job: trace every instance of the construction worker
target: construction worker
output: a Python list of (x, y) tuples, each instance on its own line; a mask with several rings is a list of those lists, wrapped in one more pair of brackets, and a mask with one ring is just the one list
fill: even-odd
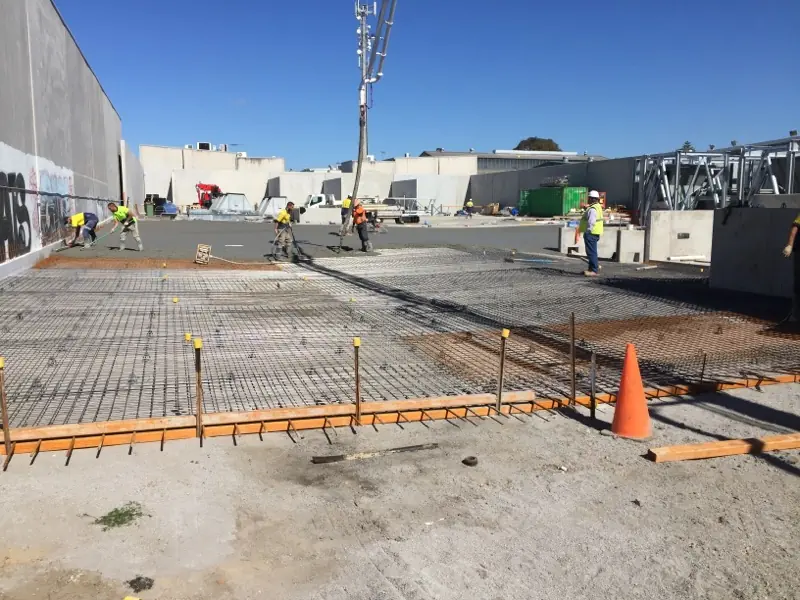
[(796, 251), (796, 245), (798, 242), (797, 233), (800, 228), (800, 214), (794, 220), (791, 226), (788, 239), (787, 244), (783, 250), (783, 254), (787, 259), (794, 254), (793, 277), (793, 298), (792, 311), (789, 320), (795, 323), (800, 322), (800, 258)]
[(119, 250), (124, 252), (126, 236), (128, 232), (132, 230), (134, 239), (137, 243), (139, 252), (143, 251), (143, 245), (139, 233), (137, 220), (128, 207), (120, 206), (113, 202), (109, 202), (107, 206), (110, 211), (115, 222), (108, 235), (110, 235), (122, 224), (122, 231), (120, 237), (120, 243)]
[(275, 239), (274, 246), (282, 246), (284, 257), (289, 258), (289, 250), (292, 239), (291, 228), (292, 214), (294, 207), (294, 203), (289, 201), (284, 209), (281, 209), (274, 219), (274, 223)]
[(359, 238), (362, 244), (362, 252), (367, 252), (372, 250), (372, 246), (369, 240), (367, 228), (368, 220), (366, 211), (360, 199), (356, 198), (354, 201), (353, 216), (353, 228), (357, 230)]
[(341, 211), (341, 217), (342, 225), (346, 225), (349, 218), (352, 204), (352, 197), (348, 195), (342, 202)]
[(588, 270), (584, 271), (584, 275), (588, 277), (597, 277), (599, 268), (598, 253), (598, 245), (600, 238), (603, 233), (603, 209), (600, 199), (599, 191), (591, 190), (588, 195), (588, 206), (581, 217), (578, 232), (583, 234), (584, 242), (589, 266)]
[(88, 212), (82, 212), (65, 218), (64, 224), (74, 228), (75, 232), (73, 239), (68, 245), (71, 247), (75, 246), (80, 235), (83, 233), (84, 243), (85, 248), (91, 247), (94, 243), (97, 237), (95, 231), (99, 222), (98, 218), (95, 214)]
[(467, 217), (471, 219), (473, 215), (473, 209), (474, 205), (472, 200), (473, 199), (469, 198), (466, 203), (465, 206)]

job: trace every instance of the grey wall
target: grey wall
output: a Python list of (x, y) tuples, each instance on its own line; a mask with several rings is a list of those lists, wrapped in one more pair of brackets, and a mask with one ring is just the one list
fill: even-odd
[(138, 205), (139, 209), (143, 211), (143, 204), (145, 196), (145, 191), (144, 172), (138, 158), (137, 158), (128, 144), (124, 140), (121, 142), (122, 150), (123, 183), (126, 204), (134, 205)]
[(800, 258), (786, 259), (782, 254), (793, 221), (797, 215), (797, 209), (741, 208), (714, 210), (713, 244), (710, 281), (710, 287), (788, 298), (792, 297), (793, 278), (792, 261)]
[(506, 206), (516, 206), (519, 201), (519, 191), (538, 188), (546, 179), (568, 176), (571, 186), (583, 186), (606, 192), (609, 205), (622, 205), (630, 208), (634, 206), (633, 178), (635, 159), (630, 158), (580, 163), (572, 163), (514, 171), (473, 175), (470, 179), (470, 187), (468, 193), (477, 205), (496, 203)]
[[(122, 186), (120, 164), (121, 121), (51, 0), (3, 0), (0, 15), (0, 155), (0, 181), (22, 188), (119, 200)], [(16, 193), (12, 203), (7, 192), (0, 202), (12, 208), (0, 212), (0, 261), (34, 251), (50, 241), (55, 232), (47, 230), (48, 224), (57, 222), (61, 213), (75, 207), (51, 197)]]
[(651, 212), (648, 259), (654, 261), (666, 261), (669, 257), (692, 256), (703, 256), (705, 260), (711, 260), (713, 247), (712, 243), (714, 222), (714, 212), (709, 210), (676, 211), (660, 210)]

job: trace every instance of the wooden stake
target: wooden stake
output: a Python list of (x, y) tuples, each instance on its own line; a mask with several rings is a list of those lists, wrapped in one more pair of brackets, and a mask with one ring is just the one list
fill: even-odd
[(592, 420), (596, 420), (596, 409), (597, 405), (596, 392), (596, 353), (593, 351), (591, 355), (590, 387), (590, 415)]
[(504, 379), (505, 353), (506, 351), (506, 342), (511, 332), (507, 329), (503, 329), (501, 333), (500, 348), (500, 362), (499, 367), (498, 388), (496, 402), (496, 409), (499, 414), (501, 412), (502, 400), (502, 394)]
[(772, 451), (796, 449), (800, 448), (800, 433), (793, 433), (764, 436), (756, 439), (735, 439), (685, 445), (672, 446), (650, 449), (647, 457), (655, 462), (664, 462), (703, 459), (745, 454), (759, 454)]
[(2, 415), (2, 424), (4, 436), (5, 455), (7, 456), (11, 455), (11, 434), (9, 425), (7, 399), (5, 389), (4, 358), (0, 356), (0, 411)]
[(353, 337), (354, 355), (355, 385), (355, 412), (356, 410), (355, 418), (356, 422), (360, 427), (361, 423), (361, 401), (360, 384), (359, 361), (359, 350), (361, 342), (360, 337)]
[(570, 317), (570, 352), (571, 374), (571, 388), (570, 405), (574, 406), (576, 402), (576, 360), (575, 337), (575, 313), (573, 312)]
[(202, 444), (202, 439), (203, 431), (202, 427), (203, 419), (203, 395), (201, 369), (202, 338), (194, 338), (193, 344), (195, 351), (196, 390), (196, 437), (200, 438)]

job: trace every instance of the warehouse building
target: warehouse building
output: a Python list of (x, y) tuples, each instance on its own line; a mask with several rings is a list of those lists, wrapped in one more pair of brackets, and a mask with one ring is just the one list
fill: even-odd
[(598, 155), (581, 154), (574, 152), (516, 151), (518, 150), (494, 150), (489, 153), (471, 151), (447, 151), (441, 148), (431, 151), (425, 151), (419, 156), (424, 157), (447, 158), (472, 157), (476, 160), (477, 173), (485, 173), (524, 170), (544, 166), (566, 163), (584, 163), (605, 159)]

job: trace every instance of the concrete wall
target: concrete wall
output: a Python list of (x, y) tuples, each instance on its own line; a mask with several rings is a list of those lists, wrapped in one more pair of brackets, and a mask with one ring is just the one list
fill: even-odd
[[(362, 172), (374, 172), (388, 174), (398, 177), (408, 175), (473, 175), (478, 173), (477, 156), (457, 156), (453, 157), (401, 157), (390, 160), (371, 163), (366, 162), (362, 167)], [(358, 161), (344, 161), (340, 167), (343, 173), (355, 173)]]
[(433, 211), (438, 212), (453, 213), (463, 207), (465, 201), (470, 178), (466, 175), (419, 175), (413, 178), (393, 181), (391, 185), (391, 196), (397, 197), (419, 198), (425, 208), (429, 206), (428, 201), (432, 201)]
[(713, 256), (711, 264), (710, 287), (787, 298), (792, 298), (793, 282), (793, 261), (800, 258), (787, 259), (783, 257), (782, 250), (786, 243), (791, 225), (797, 214), (797, 209), (736, 208), (729, 210), (714, 210), (713, 237)]
[[(392, 180), (391, 176), (381, 173), (366, 173), (362, 172), (358, 194), (360, 197), (377, 196), (382, 199), (389, 196)], [(326, 194), (333, 194), (336, 200), (341, 200), (348, 195), (352, 193), (354, 182), (355, 174), (346, 173), (324, 181), (322, 191)]]
[(323, 193), (323, 183), (327, 180), (341, 177), (341, 172), (292, 172), (288, 173), (283, 173), (270, 179), (268, 183), (268, 196), (285, 196), (288, 200), (293, 202), (299, 206), (305, 203), (307, 196), (314, 194), (319, 194)]
[(250, 204), (257, 205), (268, 192), (268, 180), (276, 174), (264, 174), (256, 172), (225, 170), (216, 171), (200, 170), (181, 170), (172, 172), (170, 191), (168, 196), (180, 209), (197, 202), (196, 183), (217, 184), (224, 193), (241, 193), (246, 195)]
[[(254, 191), (256, 184), (249, 180), (228, 173), (244, 172), (250, 176), (264, 181), (264, 189), (260, 192), (256, 201), (260, 201), (266, 190), (266, 180), (285, 171), (285, 160), (279, 157), (259, 158), (237, 158), (234, 152), (201, 151), (181, 148), (141, 145), (139, 149), (141, 163), (145, 173), (145, 193), (168, 197), (171, 183), (173, 183), (173, 172), (183, 170), (191, 171), (196, 179), (195, 183), (200, 182), (219, 185), (224, 191), (228, 191), (219, 180), (221, 178)], [(182, 192), (177, 194), (173, 191), (173, 201), (178, 198), (185, 203), (186, 195)], [(180, 178), (180, 182), (184, 184), (185, 178)]]
[(648, 254), (648, 259), (655, 261), (666, 261), (669, 257), (686, 256), (704, 256), (706, 260), (711, 260), (714, 223), (714, 211), (706, 210), (695, 210), (693, 211), (652, 211), (649, 231)]
[[(119, 200), (121, 191), (121, 123), (118, 115), (65, 25), (51, 0), (3, 1), (0, 22), (0, 157), (0, 184), (22, 189), (97, 197)], [(0, 262), (32, 254), (60, 237), (60, 223), (65, 213), (74, 210), (97, 210), (93, 201), (77, 201), (3, 189), (0, 193)]]
[(145, 197), (145, 183), (144, 172), (138, 159), (134, 154), (128, 144), (123, 140), (121, 145), (123, 188), (126, 203), (133, 205), (138, 205), (139, 210), (143, 210), (143, 204)]
[(519, 203), (519, 191), (538, 188), (545, 180), (567, 176), (571, 186), (583, 186), (607, 192), (607, 202), (612, 205), (621, 205), (631, 208), (635, 203), (633, 186), (634, 158), (619, 159), (580, 163), (570, 163), (515, 171), (479, 174), (471, 177), (469, 194), (477, 205), (499, 203), (504, 206), (515, 206)]
[[(600, 238), (598, 245), (598, 255), (599, 259), (614, 260), (621, 263), (641, 263), (644, 259), (645, 232), (641, 229), (630, 229), (622, 227), (606, 228), (605, 232)], [(576, 245), (575, 240), (575, 227), (560, 227), (559, 232), (559, 250), (562, 254), (586, 257), (585, 245), (581, 234)]]

